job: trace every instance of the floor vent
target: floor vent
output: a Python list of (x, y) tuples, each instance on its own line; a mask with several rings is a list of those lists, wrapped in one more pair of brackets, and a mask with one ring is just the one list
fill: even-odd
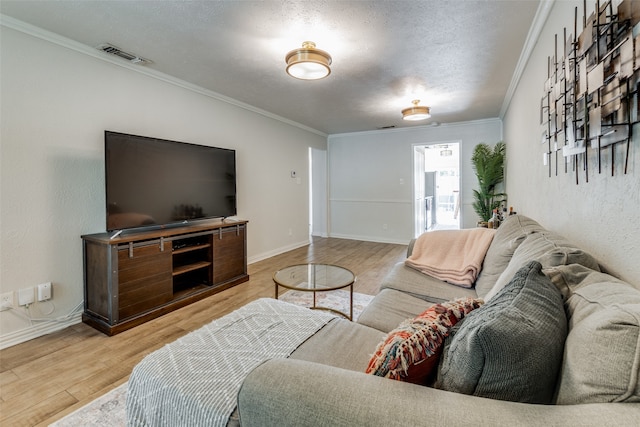
[(110, 44), (105, 43), (98, 46), (97, 49), (110, 54), (117, 56), (126, 60), (134, 64), (145, 65), (151, 64), (152, 61), (130, 53), (123, 51), (119, 48)]

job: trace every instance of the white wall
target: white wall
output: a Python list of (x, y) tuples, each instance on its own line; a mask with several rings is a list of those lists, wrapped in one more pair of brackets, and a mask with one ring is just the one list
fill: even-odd
[(461, 192), (462, 228), (474, 227), (478, 218), (471, 205), (473, 201), (472, 189), (477, 187), (477, 181), (470, 161), (474, 146), (482, 141), (491, 145), (502, 140), (501, 121), (497, 119), (437, 126), (422, 126), (390, 130), (334, 135), (328, 137), (329, 155), (329, 194), (330, 236), (406, 244), (413, 236), (413, 146), (443, 142), (460, 141), (461, 157)]
[[(68, 313), (83, 300), (82, 246), (80, 235), (105, 231), (104, 156), (104, 130), (109, 130), (228, 148), (237, 149), (238, 195), (238, 217), (248, 220), (248, 257), (252, 262), (308, 243), (309, 173), (309, 146), (326, 150), (326, 136), (222, 101), (204, 91), (191, 90), (170, 79), (161, 80), (69, 48), (74, 46), (73, 42), (56, 43), (2, 26), (1, 116), (0, 293), (53, 281), (53, 303), (37, 303), (29, 310), (34, 317), (57, 318)], [(33, 326), (18, 313), (26, 313), (22, 309), (0, 312), (0, 347), (61, 327), (51, 322), (35, 322)], [(290, 170), (296, 170), (300, 181), (291, 178)], [(78, 322), (78, 315), (64, 321)]]
[[(625, 151), (622, 145), (617, 146), (616, 169), (615, 176), (610, 175), (611, 161), (608, 150), (602, 152), (606, 170), (601, 174), (597, 174), (595, 151), (589, 150), (589, 183), (585, 182), (584, 172), (579, 175), (579, 185), (575, 185), (575, 173), (565, 174), (562, 167), (559, 176), (548, 177), (548, 169), (542, 163), (542, 154), (545, 150), (540, 141), (542, 129), (539, 123), (540, 100), (547, 75), (547, 57), (554, 54), (554, 34), (562, 40), (564, 27), (571, 33), (574, 23), (574, 9), (578, 8), (578, 33), (582, 31), (583, 1), (574, 1), (556, 1), (536, 46), (530, 58), (504, 119), (504, 133), (507, 144), (507, 190), (511, 203), (517, 211), (538, 220), (544, 226), (556, 231), (592, 254), (608, 269), (632, 283), (640, 284), (640, 128), (635, 127), (627, 174), (623, 174), (621, 168)], [(587, 1), (588, 15), (593, 11), (595, 1)]]

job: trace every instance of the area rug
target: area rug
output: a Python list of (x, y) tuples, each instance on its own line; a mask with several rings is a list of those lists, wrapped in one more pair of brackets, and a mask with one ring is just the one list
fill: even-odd
[(52, 427), (84, 427), (88, 426), (97, 427), (126, 427), (126, 400), (127, 382), (123, 384), (59, 420), (49, 425)]
[[(327, 307), (345, 313), (349, 314), (349, 291), (345, 290), (337, 290), (335, 291), (318, 292), (316, 295), (316, 306)], [(313, 302), (313, 293), (300, 291), (291, 290), (279, 296), (280, 300), (289, 302), (302, 306), (311, 307)], [(360, 314), (373, 298), (374, 296), (353, 292), (353, 320), (356, 321)]]
[[(52, 427), (126, 427), (126, 402), (127, 382), (116, 388), (50, 425)], [(322, 292), (316, 294), (316, 304), (323, 307), (328, 307), (345, 313), (349, 313), (349, 292), (345, 290), (336, 290), (338, 291)], [(279, 299), (299, 305), (311, 307), (313, 295), (309, 292), (295, 291), (291, 290), (279, 296)], [(360, 314), (373, 298), (373, 296), (353, 292), (353, 316), (355, 321)]]

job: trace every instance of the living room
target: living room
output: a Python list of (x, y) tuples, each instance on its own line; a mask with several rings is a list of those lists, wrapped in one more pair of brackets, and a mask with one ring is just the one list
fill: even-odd
[[(411, 201), (412, 145), (455, 140), (461, 142), (463, 228), (474, 227), (477, 219), (471, 207), (475, 180), (469, 159), (476, 143), (507, 142), (506, 189), (509, 205), (588, 250), (610, 272), (636, 285), (640, 276), (640, 224), (636, 218), (640, 208), (640, 152), (637, 136), (632, 141), (626, 174), (620, 157), (612, 163), (609, 152), (602, 152), (606, 168), (600, 173), (590, 168), (588, 183), (580, 171), (578, 186), (574, 172), (549, 175), (540, 142), (540, 101), (547, 76), (547, 57), (553, 55), (556, 36), (573, 25), (575, 8), (582, 9), (583, 1), (548, 2), (548, 17), (540, 24), (538, 40), (531, 40), (530, 53), (510, 94), (510, 100), (499, 116), (477, 121), (347, 133), (328, 134), (287, 121), (244, 103), (224, 100), (204, 90), (162, 78), (150, 72), (136, 72), (87, 53), (89, 49), (32, 26), (2, 17), (2, 140), (1, 153), (2, 169), (0, 294), (49, 281), (53, 283), (53, 304), (34, 304), (32, 317), (66, 318), (61, 322), (32, 322), (9, 311), (0, 312), (2, 348), (13, 345), (81, 321), (75, 308), (83, 301), (83, 276), (81, 235), (104, 231), (104, 129), (237, 149), (238, 218), (248, 220), (248, 262), (252, 264), (309, 244), (309, 148), (327, 153), (327, 234), (332, 237), (404, 244), (414, 237)], [(597, 164), (594, 150), (589, 153), (590, 165)], [(302, 183), (290, 175), (295, 169)]]

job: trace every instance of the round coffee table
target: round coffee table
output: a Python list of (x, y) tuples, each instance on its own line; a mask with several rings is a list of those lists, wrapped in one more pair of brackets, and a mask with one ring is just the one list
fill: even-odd
[[(281, 286), (287, 289), (313, 293), (313, 302), (312, 309), (318, 309), (327, 310), (343, 316), (350, 320), (353, 318), (353, 285), (356, 280), (355, 274), (346, 268), (334, 265), (309, 263), (290, 266), (277, 271), (273, 275), (273, 280), (275, 284), (275, 298), (278, 299), (279, 295), (279, 287)], [(347, 288), (349, 286), (349, 314), (327, 307), (321, 307), (316, 304), (316, 292), (324, 292)]]

